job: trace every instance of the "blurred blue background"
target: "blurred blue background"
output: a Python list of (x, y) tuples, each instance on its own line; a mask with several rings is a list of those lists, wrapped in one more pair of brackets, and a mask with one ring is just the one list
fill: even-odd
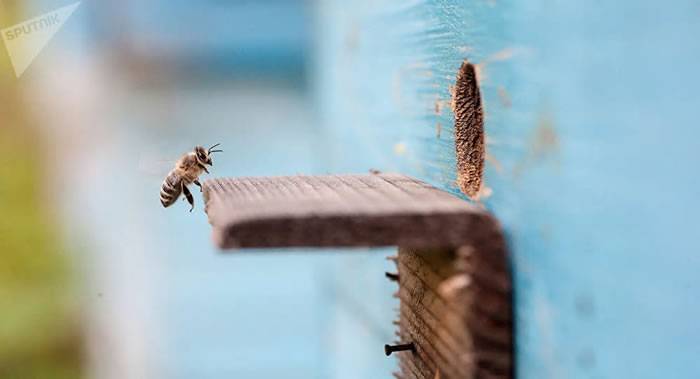
[[(25, 111), (46, 143), (42, 147), (49, 166), (45, 180), (55, 189), (48, 194), (80, 285), (74, 291), (86, 332), (82, 376), (100, 378), (346, 378), (387, 377), (397, 363), (383, 354), (383, 344), (393, 340), (394, 298), (383, 271), (392, 270), (386, 259), (392, 250), (337, 252), (278, 251), (246, 252), (223, 255), (213, 247), (201, 197), (197, 192), (195, 213), (190, 213), (184, 201), (164, 210), (156, 198), (163, 179), (178, 158), (197, 144), (221, 143), (225, 153), (217, 157), (211, 176), (268, 175), (329, 172), (333, 169), (320, 155), (321, 128), (312, 101), (308, 72), (312, 58), (314, 11), (310, 2), (289, 0), (172, 2), (174, 1), (84, 1), (21, 79), (20, 86), (27, 95)], [(11, 5), (18, 18), (37, 15), (72, 3), (53, 1), (32, 1)]]

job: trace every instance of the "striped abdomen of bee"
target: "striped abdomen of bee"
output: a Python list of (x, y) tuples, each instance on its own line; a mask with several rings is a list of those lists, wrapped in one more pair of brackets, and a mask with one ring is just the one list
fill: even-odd
[(161, 186), (160, 197), (161, 204), (166, 208), (175, 203), (181, 194), (184, 194), (191, 207), (190, 212), (194, 209), (194, 198), (187, 186), (191, 184), (195, 184), (202, 189), (202, 185), (199, 181), (199, 176), (204, 172), (209, 173), (206, 166), (212, 166), (213, 164), (211, 157), (211, 153), (222, 152), (222, 150), (213, 150), (220, 144), (216, 144), (208, 149), (208, 150), (201, 146), (196, 146), (193, 152), (187, 153), (178, 160), (175, 167), (168, 175)]
[(182, 178), (178, 175), (177, 170), (172, 170), (165, 179), (161, 187), (160, 194), (160, 200), (162, 205), (167, 208), (176, 202), (182, 192)]

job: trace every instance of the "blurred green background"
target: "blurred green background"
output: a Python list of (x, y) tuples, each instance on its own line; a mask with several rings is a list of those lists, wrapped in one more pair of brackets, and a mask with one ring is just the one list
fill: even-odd
[[(82, 376), (83, 339), (80, 327), (81, 312), (75, 296), (77, 285), (69, 254), (63, 247), (48, 194), (51, 190), (50, 184), (46, 182), (41, 149), (48, 142), (42, 140), (26, 109), (18, 82), (13, 73), (8, 56), (3, 53), (0, 57), (0, 157), (0, 281), (0, 379), (78, 378)], [(11, 19), (21, 16), (20, 3), (4, 2), (4, 12), (0, 12), (1, 25), (9, 25)]]

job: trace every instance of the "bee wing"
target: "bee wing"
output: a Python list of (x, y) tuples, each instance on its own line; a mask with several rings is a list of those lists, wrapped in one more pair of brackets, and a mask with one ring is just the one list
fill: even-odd
[(165, 178), (174, 167), (174, 159), (165, 157), (155, 154), (144, 153), (139, 155), (137, 165), (137, 169), (140, 175), (151, 177)]

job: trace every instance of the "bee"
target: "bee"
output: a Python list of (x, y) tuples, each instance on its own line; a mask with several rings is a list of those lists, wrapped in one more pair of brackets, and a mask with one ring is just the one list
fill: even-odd
[(222, 152), (224, 150), (213, 150), (221, 144), (217, 144), (207, 149), (201, 146), (196, 146), (192, 152), (187, 153), (180, 158), (177, 162), (174, 169), (167, 175), (161, 187), (160, 194), (160, 200), (162, 205), (166, 208), (174, 204), (183, 192), (191, 207), (190, 212), (194, 209), (194, 200), (192, 195), (187, 186), (193, 183), (199, 187), (202, 192), (202, 186), (199, 180), (199, 176), (204, 172), (209, 173), (207, 165), (212, 166), (213, 164), (211, 157), (211, 153)]

